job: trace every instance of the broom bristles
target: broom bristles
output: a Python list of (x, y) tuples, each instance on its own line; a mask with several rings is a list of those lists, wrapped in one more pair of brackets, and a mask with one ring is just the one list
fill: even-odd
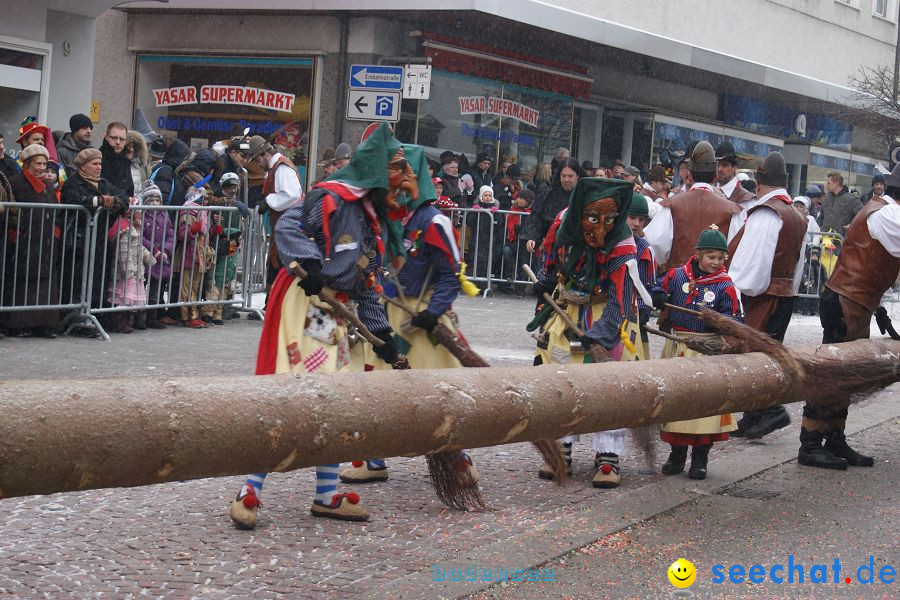
[(545, 462), (553, 472), (553, 480), (560, 486), (566, 484), (568, 467), (559, 444), (556, 440), (543, 438), (531, 442), (541, 454)]
[(432, 484), (438, 497), (446, 506), (458, 510), (488, 510), (477, 484), (472, 478), (466, 459), (460, 451), (446, 451), (426, 455), (426, 460)]

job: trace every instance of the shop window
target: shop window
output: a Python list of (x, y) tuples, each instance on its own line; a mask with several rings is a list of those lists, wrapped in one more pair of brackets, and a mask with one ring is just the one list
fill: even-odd
[(503, 99), (513, 101), (517, 106), (507, 106), (502, 111), (513, 115), (502, 117), (501, 133), (499, 143), (501, 157), (518, 164), (522, 173), (526, 174), (534, 170), (538, 163), (551, 160), (559, 147), (565, 147), (571, 151), (573, 112), (573, 101), (571, 97), (504, 84)]
[(18, 129), (24, 118), (30, 116), (41, 117), (41, 90), (45, 80), (43, 72), (46, 60), (45, 55), (17, 48), (5, 47), (0, 38), (0, 132), (4, 132), (6, 151), (11, 153), (16, 150), (15, 140), (18, 136)]
[(251, 135), (261, 135), (284, 147), (287, 155), (303, 170), (308, 164), (311, 109), (313, 95), (314, 61), (309, 58), (234, 57), (199, 56), (138, 55), (136, 106), (141, 108), (153, 128), (175, 131), (178, 137), (194, 150), (211, 147), (216, 141), (225, 140), (249, 127)]

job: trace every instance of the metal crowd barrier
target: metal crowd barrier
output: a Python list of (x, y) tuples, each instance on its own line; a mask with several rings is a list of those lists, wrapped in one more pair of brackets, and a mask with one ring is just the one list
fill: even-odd
[(818, 315), (818, 301), (828, 279), (832, 273), (843, 243), (843, 236), (835, 232), (825, 232), (813, 231), (806, 234), (806, 250), (802, 276), (797, 300), (795, 304), (794, 311), (801, 314)]
[[(441, 209), (450, 219), (459, 235), (459, 246), (468, 268), (467, 275), (469, 279), (484, 284), (483, 297), (492, 295), (494, 285), (530, 285), (531, 281), (523, 273), (521, 266), (525, 262), (537, 272), (540, 261), (539, 253), (528, 253), (525, 247), (525, 241), (520, 238), (520, 232), (531, 213), (506, 210), (493, 211), (473, 208)], [(509, 239), (510, 225), (519, 225), (519, 231), (513, 230), (513, 239)]]
[(87, 311), (89, 304), (87, 296), (89, 263), (83, 242), (87, 237), (91, 224), (90, 214), (83, 206), (49, 203), (33, 203), (12, 202), (3, 204), (0, 214), (0, 241), (0, 263), (2, 270), (0, 277), (0, 324), (13, 333), (31, 334), (32, 329), (57, 329), (60, 324), (71, 327), (80, 322), (98, 323)]
[[(265, 260), (268, 241), (261, 224), (261, 216), (255, 211), (243, 219), (235, 206), (135, 206), (125, 215), (115, 215), (101, 208), (92, 217), (86, 208), (76, 205), (5, 203), (0, 218), (2, 233), (0, 292), (0, 325), (16, 333), (22, 329), (64, 329), (69, 334), (77, 324), (92, 326), (101, 338), (108, 340), (107, 326), (131, 312), (140, 318), (155, 310), (156, 321), (166, 316), (185, 322), (205, 316), (221, 319), (224, 307), (264, 316), (253, 304), (253, 294), (265, 291)], [(146, 219), (155, 225), (144, 229)], [(193, 221), (202, 223), (191, 231)]]

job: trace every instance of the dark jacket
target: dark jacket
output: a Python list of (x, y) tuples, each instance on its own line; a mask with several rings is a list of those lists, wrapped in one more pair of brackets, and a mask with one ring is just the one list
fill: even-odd
[(824, 196), (821, 206), (821, 212), (816, 220), (823, 232), (831, 230), (843, 234), (845, 226), (850, 224), (856, 214), (862, 207), (860, 200), (849, 192), (848, 188), (844, 187), (842, 191), (836, 196), (830, 192)]
[(134, 196), (134, 186), (131, 174), (131, 161), (127, 158), (127, 154), (124, 149), (120, 154), (116, 154), (105, 138), (100, 148), (102, 159), (102, 178), (106, 180), (120, 190), (125, 192), (127, 196)]
[[(91, 307), (96, 308), (109, 305), (105, 293), (107, 283), (112, 276), (109, 267), (111, 259), (114, 255), (115, 245), (109, 243), (106, 233), (117, 217), (125, 213), (129, 205), (128, 195), (105, 179), (101, 178), (96, 189), (81, 177), (80, 173), (76, 172), (64, 184), (61, 194), (61, 203), (85, 206), (90, 213), (98, 217), (98, 226), (96, 230), (96, 246), (91, 295)], [(77, 274), (89, 249), (89, 241), (84, 234), (85, 229), (78, 223), (78, 232), (68, 231), (64, 233), (67, 248), (74, 253)], [(110, 195), (116, 197), (116, 202), (108, 209), (103, 206), (102, 195)], [(77, 299), (80, 292), (81, 279), (76, 276), (73, 285), (73, 296)], [(69, 291), (64, 287), (65, 293)]]
[(64, 135), (57, 146), (57, 150), (58, 156), (67, 174), (71, 174), (76, 172), (77, 168), (74, 162), (75, 156), (81, 151), (92, 146), (89, 144), (84, 144), (80, 142), (75, 138), (73, 133), (69, 132)]
[(11, 157), (4, 155), (0, 160), (0, 173), (6, 176), (6, 178), (11, 180), (12, 178), (21, 172), (21, 169), (16, 161)]
[(164, 204), (168, 204), (180, 206), (184, 204), (184, 190), (179, 179), (175, 174), (176, 170), (191, 154), (190, 148), (181, 140), (175, 139), (158, 165), (154, 166), (151, 170), (151, 178), (160, 189), (162, 199)]
[[(209, 149), (201, 149), (193, 156), (188, 164), (183, 169), (180, 174), (181, 182), (186, 193), (192, 186), (207, 176), (216, 167), (218, 159), (214, 152)], [(218, 181), (211, 179), (203, 186), (211, 189), (215, 192), (219, 191)]]
[(533, 204), (531, 216), (527, 219), (522, 231), (521, 239), (534, 240), (539, 246), (549, 230), (558, 213), (568, 206), (571, 193), (566, 191), (560, 186), (556, 185), (545, 194), (537, 198)]

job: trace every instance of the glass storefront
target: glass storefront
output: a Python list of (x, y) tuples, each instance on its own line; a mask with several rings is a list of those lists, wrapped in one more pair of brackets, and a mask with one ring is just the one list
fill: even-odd
[(211, 147), (217, 140), (225, 140), (249, 127), (250, 133), (272, 138), (272, 143), (284, 146), (287, 154), (300, 168), (309, 164), (311, 107), (314, 95), (315, 61), (311, 58), (152, 55), (138, 55), (137, 82), (135, 104), (143, 110), (152, 127), (176, 132), (178, 137), (194, 150)]
[(574, 101), (572, 97), (481, 78), (436, 70), (432, 77), (430, 99), (421, 101), (418, 111), (415, 143), (425, 146), (430, 156), (436, 158), (445, 150), (465, 154), (472, 163), (479, 153), (488, 153), (496, 162), (501, 157), (517, 163), (525, 174), (540, 162), (551, 160), (558, 146), (571, 147)]
[(843, 177), (845, 185), (862, 196), (870, 191), (877, 164), (884, 173), (888, 171), (887, 162), (870, 156), (839, 151), (815, 146), (791, 144), (785, 144), (785, 157), (790, 175), (790, 192), (796, 195), (811, 185), (819, 185), (824, 191), (827, 175), (832, 172), (838, 173)]
[(716, 125), (693, 122), (679, 118), (656, 114), (654, 117), (651, 165), (662, 164), (677, 180), (677, 165), (684, 155), (687, 147), (692, 141), (707, 141), (715, 148), (725, 140), (733, 145), (738, 156), (738, 169), (755, 169), (770, 152), (783, 150), (783, 142), (779, 139)]
[(5, 47), (2, 38), (0, 38), (0, 132), (4, 133), (6, 151), (9, 153), (17, 151), (16, 139), (19, 135), (18, 130), (24, 118), (28, 116), (36, 116), (40, 122), (42, 113), (41, 93), (42, 87), (46, 85), (44, 69), (48, 61), (47, 55), (25, 51), (20, 48)]

